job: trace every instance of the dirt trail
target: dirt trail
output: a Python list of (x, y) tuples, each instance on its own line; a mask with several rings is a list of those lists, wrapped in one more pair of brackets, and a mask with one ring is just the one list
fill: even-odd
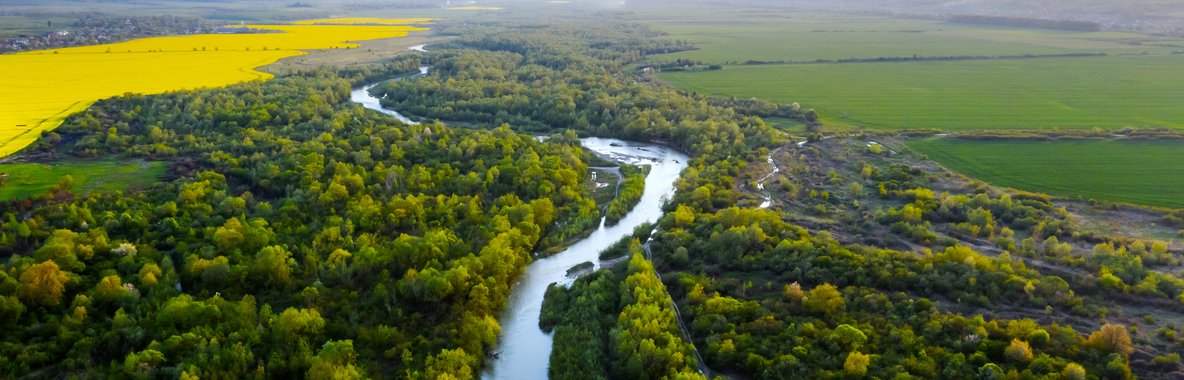
[[(671, 295), (670, 300), (677, 321), (684, 340), (691, 344), (698, 366), (699, 372), (708, 378), (712, 378), (713, 371), (707, 366), (695, 344), (692, 336), (684, 321), (677, 303)], [(646, 259), (653, 263), (653, 257), (650, 245), (653, 240), (652, 236), (658, 232), (657, 227), (650, 233), (651, 237), (642, 245), (645, 251)], [(654, 273), (661, 281), (661, 273), (655, 269)]]

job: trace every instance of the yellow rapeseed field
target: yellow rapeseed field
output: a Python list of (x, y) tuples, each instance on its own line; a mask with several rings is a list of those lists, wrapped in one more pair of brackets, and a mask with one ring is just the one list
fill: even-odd
[(277, 33), (217, 34), (145, 38), (119, 43), (38, 51), (0, 56), (0, 157), (11, 154), (33, 143), (43, 131), (54, 129), (70, 114), (83, 110), (97, 100), (130, 92), (148, 94), (184, 89), (222, 86), (245, 81), (272, 78), (269, 74), (254, 70), (283, 58), (304, 54), (303, 50), (354, 48), (357, 41), (407, 36), (408, 32), (425, 29), (403, 25), (247, 25), (248, 28), (271, 30)]

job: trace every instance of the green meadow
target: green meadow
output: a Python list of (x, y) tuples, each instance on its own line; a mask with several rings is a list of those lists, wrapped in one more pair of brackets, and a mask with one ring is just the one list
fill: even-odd
[(1184, 49), (1184, 42), (1178, 37), (1165, 37), (1116, 32), (1085, 32), (989, 27), (959, 24), (936, 20), (901, 19), (888, 17), (802, 13), (747, 14), (739, 12), (693, 21), (649, 20), (650, 27), (665, 32), (672, 39), (685, 40), (696, 44), (697, 50), (657, 56), (657, 60), (689, 59), (711, 64), (742, 63), (752, 60), (765, 62), (831, 60), (854, 58), (900, 57), (1041, 55), (1087, 53), (1132, 54), (1164, 54)]
[(926, 155), (951, 169), (996, 185), (1056, 195), (1172, 207), (1184, 207), (1184, 151), (1184, 141), (1114, 140), (972, 140), (944, 138), (931, 138), (907, 142), (909, 147)]
[(0, 164), (0, 172), (8, 175), (0, 187), (0, 201), (29, 198), (43, 194), (59, 184), (68, 175), (71, 179), (71, 191), (81, 193), (122, 190), (130, 188), (147, 186), (160, 180), (165, 174), (165, 163), (159, 162), (120, 161), (61, 161), (50, 164), (32, 163)]
[(796, 102), (818, 110), (825, 123), (881, 129), (935, 128), (944, 130), (1069, 128), (1074, 129), (1138, 127), (1184, 127), (1184, 55), (1146, 56), (875, 63), (728, 66), (724, 70), (704, 72), (676, 72), (660, 74), (662, 79), (676, 86), (711, 95), (761, 98), (784, 103)]

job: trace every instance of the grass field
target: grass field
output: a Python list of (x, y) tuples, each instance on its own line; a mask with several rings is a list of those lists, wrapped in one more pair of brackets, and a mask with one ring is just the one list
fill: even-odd
[[(1160, 127), (1184, 127), (1184, 108), (1177, 106), (1184, 97), (1184, 55), (1171, 53), (1184, 51), (1184, 38), (1120, 32), (1081, 32), (963, 25), (942, 21), (881, 16), (788, 12), (761, 12), (740, 8), (705, 14), (691, 12), (642, 12), (637, 19), (669, 34), (667, 38), (685, 40), (697, 45), (698, 50), (655, 56), (654, 61), (685, 59), (727, 65), (723, 71), (662, 73), (660, 78), (676, 86), (710, 95), (756, 97), (784, 103), (796, 102), (819, 111), (825, 123), (840, 128), (865, 127), (881, 129), (932, 128), (956, 130), (977, 129), (1006, 129)], [(1080, 54), (1108, 54), (1103, 58), (1091, 57), (786, 65), (742, 65), (749, 61), (778, 62), (811, 62), (819, 60), (968, 56), (984, 57)]]
[(749, 60), (766, 61), (811, 61), (819, 59), (833, 60), (851, 58), (951, 56), (966, 55), (980, 56), (1065, 54), (1070, 53), (1140, 53), (1159, 54), (1184, 49), (1184, 41), (1178, 38), (1114, 32), (1097, 32), (1093, 33), (971, 26), (932, 20), (902, 19), (877, 16), (842, 15), (812, 13), (773, 13), (755, 14), (726, 13), (708, 19), (669, 20), (665, 19), (647, 21), (651, 27), (669, 33), (669, 38), (690, 41), (700, 49), (656, 57), (661, 60), (688, 59), (710, 63), (745, 62)]
[(995, 140), (989, 141), (934, 138), (907, 142), (908, 147), (925, 154), (951, 169), (996, 185), (1063, 196), (1081, 196), (1093, 199), (1108, 200), (1169, 207), (1184, 207), (1184, 142), (1176, 141), (1069, 140), (1063, 141), (1023, 140)]
[(304, 54), (305, 50), (354, 48), (357, 41), (399, 37), (425, 29), (403, 25), (357, 26), (343, 25), (260, 25), (251, 27), (281, 31), (273, 33), (192, 35), (146, 38), (119, 43), (0, 55), (0, 71), (10, 75), (0, 76), (0, 157), (14, 153), (38, 139), (40, 132), (54, 128), (68, 115), (84, 109), (96, 100), (125, 93), (158, 93), (175, 90), (220, 86), (257, 79), (268, 79), (272, 75), (254, 70), (283, 58)]
[(772, 117), (762, 119), (767, 123), (781, 130), (793, 132), (804, 133), (807, 126), (800, 120), (784, 118)]
[(97, 191), (125, 190), (129, 188), (147, 186), (161, 179), (165, 172), (165, 164), (161, 162), (119, 161), (61, 161), (50, 164), (0, 164), (0, 173), (7, 173), (8, 177), (0, 189), (0, 201), (33, 197), (44, 193), (55, 186), (67, 175), (72, 178), (71, 190), (77, 193), (87, 193)]
[(659, 77), (677, 86), (710, 95), (756, 97), (784, 103), (796, 102), (817, 109), (825, 122), (882, 129), (935, 128), (946, 130), (1007, 129), (1158, 127), (1184, 128), (1184, 108), (1179, 105), (1184, 96), (1184, 55), (1157, 56), (1067, 58), (923, 62), (733, 66), (720, 71), (663, 73)]

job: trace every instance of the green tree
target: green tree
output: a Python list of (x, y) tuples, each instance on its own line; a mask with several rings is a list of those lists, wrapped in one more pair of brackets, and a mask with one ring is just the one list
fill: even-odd
[(291, 342), (301, 340), (319, 335), (325, 326), (325, 321), (317, 310), (313, 309), (306, 309), (288, 308), (281, 313), (273, 323), (273, 327), (282, 339)]
[(428, 358), (426, 376), (426, 378), (432, 379), (449, 380), (468, 380), (474, 378), (472, 364), (475, 359), (469, 355), (461, 348), (451, 350), (445, 349), (438, 354)]
[(834, 329), (829, 339), (842, 345), (848, 350), (855, 350), (861, 347), (868, 339), (866, 335), (860, 330), (848, 324), (842, 324)]
[(356, 365), (357, 359), (352, 340), (335, 341), (331, 340), (326, 342), (319, 352), (312, 360), (312, 364), (307, 373), (307, 378), (315, 380), (355, 380), (364, 378), (361, 371)]
[(8, 326), (17, 322), (26, 310), (26, 307), (16, 297), (6, 296), (0, 296), (0, 327)]
[(291, 285), (291, 267), (293, 264), (290, 252), (280, 246), (269, 246), (263, 248), (258, 252), (252, 265), (252, 272), (258, 279), (260, 283), (269, 286), (285, 287)]

